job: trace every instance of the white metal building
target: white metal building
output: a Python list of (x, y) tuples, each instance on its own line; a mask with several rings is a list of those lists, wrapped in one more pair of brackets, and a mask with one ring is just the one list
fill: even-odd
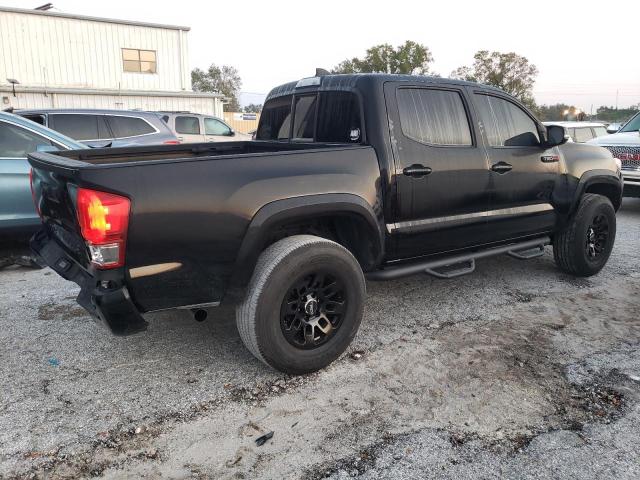
[[(188, 27), (154, 24), (83, 16), (54, 12), (0, 7), (0, 108), (101, 108), (190, 111), (223, 117), (223, 95), (208, 93), (196, 93), (191, 90), (190, 68), (188, 64)], [(13, 86), (11, 80), (19, 82)]]

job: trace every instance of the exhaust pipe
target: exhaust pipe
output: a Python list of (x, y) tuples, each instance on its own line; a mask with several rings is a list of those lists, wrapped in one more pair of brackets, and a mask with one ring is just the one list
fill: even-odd
[(195, 320), (198, 322), (202, 322), (207, 319), (207, 315), (208, 315), (206, 311), (202, 309), (192, 309), (191, 311), (193, 315)]

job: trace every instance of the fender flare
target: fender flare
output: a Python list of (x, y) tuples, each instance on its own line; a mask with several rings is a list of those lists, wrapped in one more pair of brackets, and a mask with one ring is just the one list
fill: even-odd
[[(572, 202), (569, 214), (573, 215), (577, 209), (581, 198), (589, 187), (595, 184), (607, 184), (615, 187), (619, 196), (617, 203), (618, 208), (620, 206), (623, 193), (623, 186), (622, 179), (609, 170), (599, 169), (588, 171), (581, 176), (576, 189), (576, 194)], [(617, 205), (614, 202), (614, 207)]]
[(359, 217), (365, 221), (374, 236), (375, 258), (375, 263), (380, 264), (383, 255), (385, 237), (382, 218), (382, 214), (376, 215), (371, 205), (358, 195), (345, 193), (332, 193), (326, 194), (308, 195), (273, 201), (260, 208), (253, 217), (246, 231), (236, 258), (234, 272), (230, 284), (235, 287), (244, 287), (249, 281), (261, 252), (260, 248), (271, 228), (276, 225), (290, 221), (302, 220), (311, 216), (324, 216), (349, 214)]

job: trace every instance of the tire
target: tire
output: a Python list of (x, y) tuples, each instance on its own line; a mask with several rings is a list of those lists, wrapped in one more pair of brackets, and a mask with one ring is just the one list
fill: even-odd
[[(554, 259), (557, 266), (562, 270), (573, 275), (585, 277), (591, 276), (599, 272), (607, 262), (614, 244), (616, 232), (616, 217), (614, 208), (610, 200), (602, 195), (594, 194), (584, 194), (581, 199), (577, 210), (570, 224), (561, 232), (554, 236), (553, 245)], [(606, 231), (605, 237), (602, 235), (604, 227)]]
[(305, 374), (324, 368), (339, 357), (352, 341), (359, 327), (364, 312), (365, 286), (364, 275), (357, 261), (349, 251), (333, 241), (310, 235), (297, 235), (283, 239), (268, 247), (260, 256), (248, 287), (244, 300), (236, 307), (236, 321), (238, 330), (244, 344), (255, 357), (275, 369), (288, 374)]

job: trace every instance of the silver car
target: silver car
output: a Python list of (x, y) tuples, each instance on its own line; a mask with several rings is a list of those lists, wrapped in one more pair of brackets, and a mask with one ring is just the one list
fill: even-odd
[(151, 112), (124, 110), (80, 109), (39, 109), (35, 110), (16, 110), (14, 113), (52, 129), (94, 148), (162, 144), (178, 144), (178, 140), (157, 113)]
[(234, 131), (231, 127), (222, 120), (216, 117), (186, 112), (159, 112), (162, 119), (175, 134), (181, 143), (211, 142), (234, 141), (244, 141), (252, 139), (250, 135)]

